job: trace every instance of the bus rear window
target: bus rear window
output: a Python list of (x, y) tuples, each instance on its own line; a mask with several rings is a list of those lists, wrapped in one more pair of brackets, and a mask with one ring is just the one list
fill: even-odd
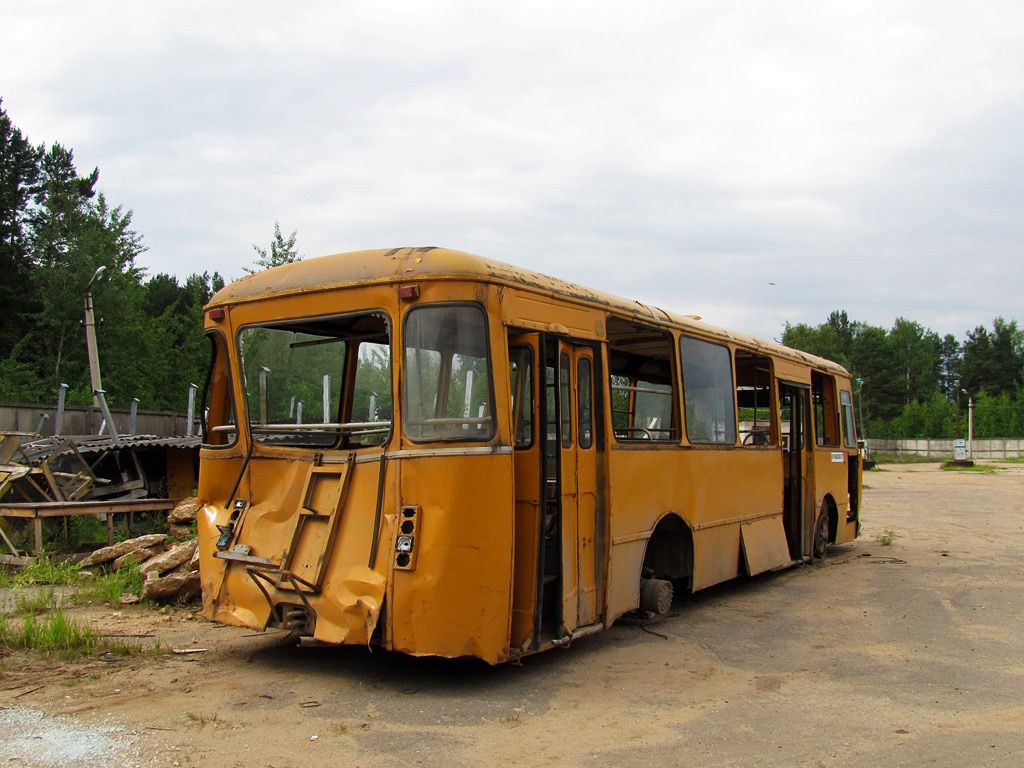
[[(269, 444), (320, 448), (377, 445), (386, 441), (391, 429), (391, 382), (390, 333), (387, 318), (378, 312), (244, 327), (239, 334), (239, 347), (245, 383), (246, 405), (250, 430), (256, 441)], [(354, 368), (355, 375), (346, 374)]]
[(410, 310), (405, 323), (404, 416), (404, 433), (413, 441), (458, 440), (484, 441), (492, 438), (494, 430), (486, 318), (481, 308), (475, 305), (424, 305)]

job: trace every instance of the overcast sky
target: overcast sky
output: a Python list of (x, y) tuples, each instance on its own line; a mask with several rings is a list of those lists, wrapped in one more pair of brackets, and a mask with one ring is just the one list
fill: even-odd
[(148, 250), (139, 260), (149, 274), (218, 271), (231, 280), (254, 262), (253, 243), (268, 246), (277, 219), (305, 257), (380, 247), (435, 245), (471, 251), (767, 338), (779, 338), (786, 322), (818, 324), (835, 308), (855, 319), (890, 328), (897, 315), (957, 336), (1000, 315), (1024, 321), (1024, 4), (1019, 0), (925, 1), (719, 0), (482, 3), (477, 0), (361, 2), (40, 2), (3, 4), (0, 52), (0, 96), (10, 117), (32, 142), (70, 146), (83, 173), (100, 166), (100, 187), (110, 203), (130, 208)]

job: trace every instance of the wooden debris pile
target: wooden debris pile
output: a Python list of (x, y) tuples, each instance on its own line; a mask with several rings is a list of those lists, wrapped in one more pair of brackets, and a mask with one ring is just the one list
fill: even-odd
[[(201, 594), (198, 559), (198, 538), (192, 538), (177, 544), (169, 545), (170, 538), (167, 534), (158, 533), (139, 536), (95, 551), (79, 563), (83, 568), (100, 567), (112, 570), (138, 564), (139, 571), (146, 576), (142, 592), (142, 599), (163, 600), (191, 599)], [(168, 523), (173, 534), (188, 534), (193, 531), (188, 521), (195, 519), (198, 504), (194, 497), (182, 501), (168, 514)]]

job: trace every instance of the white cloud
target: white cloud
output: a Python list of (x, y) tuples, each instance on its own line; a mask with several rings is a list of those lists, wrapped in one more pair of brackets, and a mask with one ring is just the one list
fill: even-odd
[(151, 249), (142, 259), (153, 273), (216, 270), (235, 277), (252, 261), (251, 243), (268, 241), (276, 218), (307, 256), (366, 247), (430, 243), (470, 249), (766, 336), (778, 336), (784, 321), (821, 323), (831, 309), (846, 308), (853, 318), (888, 326), (897, 314), (957, 334), (998, 314), (1014, 316), (1021, 266), (1020, 188), (1024, 6), (1009, 0), (963, 3), (897, 0), (842, 5), (809, 0), (666, 3), (650, 0), (614, 9), (581, 2), (490, 6), (464, 0), (375, 4), (347, 2), (30, 3), (5, 11), (6, 44), (0, 51), (0, 94), (12, 119), (33, 140), (70, 145), (82, 169), (99, 165), (107, 198), (135, 210), (135, 225)]

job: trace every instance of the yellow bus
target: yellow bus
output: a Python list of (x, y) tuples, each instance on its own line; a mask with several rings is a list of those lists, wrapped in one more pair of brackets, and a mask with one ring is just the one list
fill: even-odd
[(476, 656), (492, 665), (557, 646), (603, 629), (628, 612), (666, 613), (675, 594), (808, 561), (857, 536), (862, 483), (850, 377), (840, 365), (792, 349), (475, 255), (437, 248), (406, 248), (341, 254), (297, 262), (245, 277), (217, 292), (205, 310), (212, 353), (206, 384), (200, 478), (199, 544), (205, 617), (227, 624), (293, 630), (305, 644), (370, 644), (415, 655)]

